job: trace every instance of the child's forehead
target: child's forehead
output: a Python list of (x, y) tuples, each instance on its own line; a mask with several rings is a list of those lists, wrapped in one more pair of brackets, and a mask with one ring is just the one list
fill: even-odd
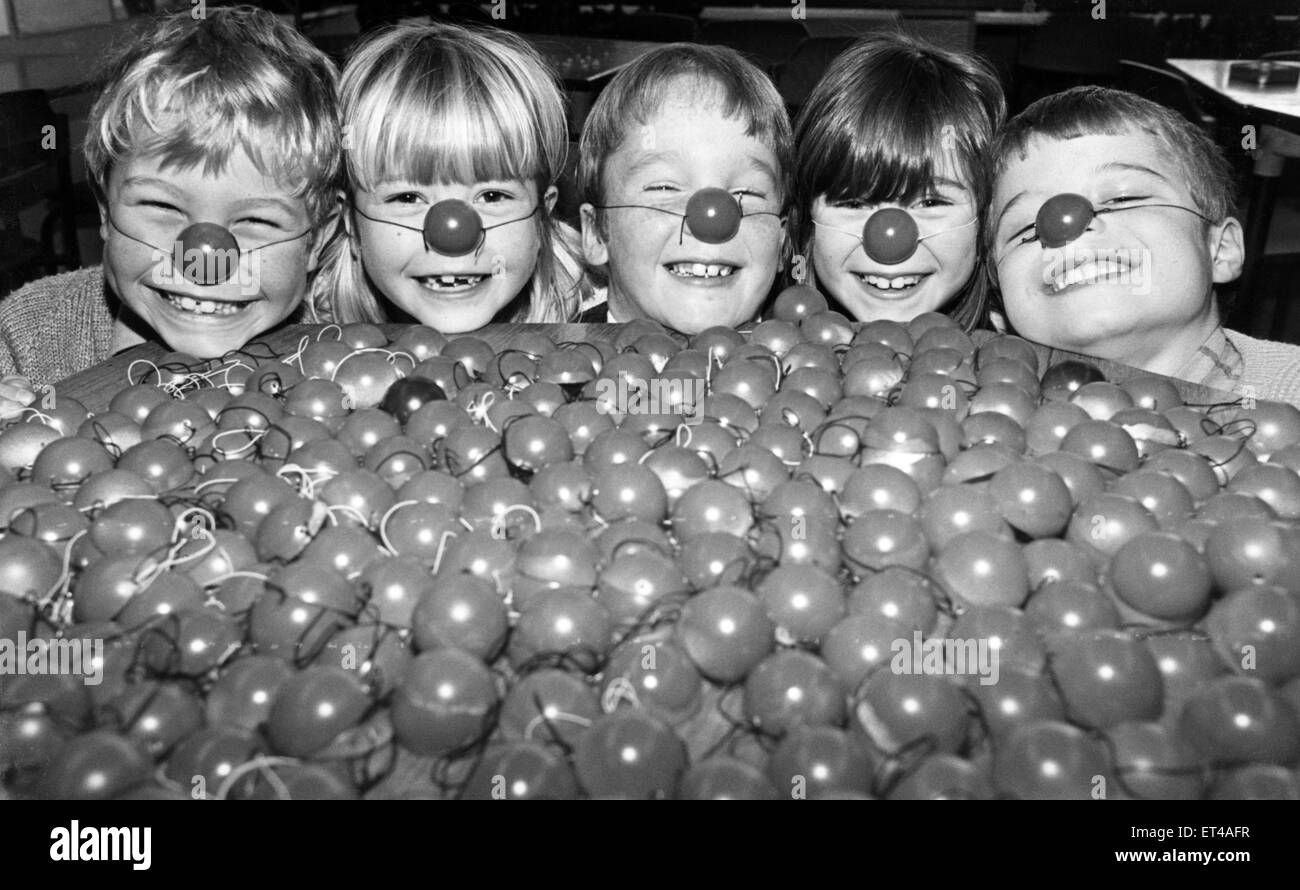
[(636, 136), (637, 141), (645, 141), (646, 130), (665, 131), (670, 137), (673, 131), (687, 131), (692, 138), (700, 131), (706, 131), (709, 139), (718, 139), (717, 128), (721, 125), (759, 131), (753, 113), (738, 102), (731, 102), (723, 86), (712, 79), (697, 76), (680, 75), (655, 88), (647, 89), (633, 105), (624, 145)]
[(245, 197), (249, 195), (283, 200), (299, 204), (305, 203), (303, 182), (285, 171), (256, 157), (243, 147), (237, 147), (223, 158), (195, 151), (159, 149), (135, 151), (122, 164), (109, 170), (109, 184), (154, 186), (180, 192), (200, 192), (216, 196)]
[(611, 153), (610, 161), (630, 172), (653, 166), (691, 167), (698, 164), (720, 162), (732, 168), (760, 172), (779, 179), (781, 174), (779, 161), (773, 147), (756, 135), (749, 135), (749, 122), (740, 115), (727, 116), (721, 106), (697, 106), (675, 100), (661, 105), (646, 120), (629, 127), (622, 140)]
[(1152, 134), (1139, 129), (1126, 129), (1113, 132), (1083, 132), (1060, 137), (1037, 134), (1031, 137), (1019, 153), (1014, 153), (999, 175), (999, 179), (1005, 178), (1013, 167), (1019, 168), (1020, 175), (1037, 170), (1045, 171), (1053, 165), (1065, 165), (1080, 173), (1097, 174), (1127, 170), (1134, 171), (1147, 170), (1169, 178), (1179, 174), (1177, 160), (1161, 141)]
[(1138, 129), (1127, 129), (1115, 132), (1088, 132), (1059, 137), (1037, 134), (1031, 137), (1019, 151), (1013, 151), (999, 167), (994, 185), (995, 202), (1005, 202), (1015, 195), (1026, 193), (1051, 195), (1062, 191), (1080, 191), (1085, 183), (1108, 181), (1116, 177), (1132, 179), (1162, 180), (1172, 187), (1185, 191), (1191, 187), (1177, 155), (1154, 134)]
[(653, 172), (661, 168), (688, 169), (704, 166), (723, 166), (735, 172), (754, 172), (780, 180), (779, 165), (773, 152), (756, 139), (752, 145), (740, 144), (733, 140), (721, 143), (708, 152), (693, 151), (690, 146), (642, 143), (626, 140), (610, 157), (626, 176)]
[(942, 151), (933, 158), (932, 174), (936, 185), (943, 186), (952, 186), (969, 189), (971, 185), (971, 176), (968, 168), (953, 151)]

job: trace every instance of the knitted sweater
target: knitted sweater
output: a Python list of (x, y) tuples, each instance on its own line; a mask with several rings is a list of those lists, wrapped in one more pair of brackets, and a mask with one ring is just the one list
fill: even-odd
[(67, 273), (49, 276), (30, 283), (0, 300), (0, 375), (20, 374), (29, 378), (35, 386), (50, 384), (100, 363), (110, 357), (117, 301), (106, 293), (102, 266), (95, 266)]
[(1234, 331), (1225, 330), (1226, 337), (1241, 353), (1244, 365), (1237, 396), (1252, 396), (1258, 399), (1285, 402), (1300, 408), (1300, 346), (1256, 339)]

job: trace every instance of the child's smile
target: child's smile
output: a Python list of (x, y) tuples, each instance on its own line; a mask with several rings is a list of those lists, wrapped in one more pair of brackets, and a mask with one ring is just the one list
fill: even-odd
[(876, 290), (876, 295), (882, 299), (900, 298), (910, 295), (910, 291), (926, 279), (931, 273), (886, 275), (860, 272), (853, 272), (864, 284)]
[(257, 300), (217, 300), (206, 297), (186, 295), (172, 291), (154, 288), (160, 297), (166, 300), (172, 308), (187, 315), (195, 315), (195, 320), (207, 317), (229, 316), (245, 310)]
[(705, 262), (687, 262), (671, 263), (666, 266), (670, 273), (680, 278), (695, 280), (699, 283), (706, 284), (712, 281), (722, 283), (717, 279), (723, 279), (728, 277), (738, 270), (739, 266), (728, 264), (711, 263)]
[(485, 273), (444, 273), (419, 278), (420, 283), (429, 290), (441, 296), (465, 295), (471, 292), (485, 281), (489, 275)]

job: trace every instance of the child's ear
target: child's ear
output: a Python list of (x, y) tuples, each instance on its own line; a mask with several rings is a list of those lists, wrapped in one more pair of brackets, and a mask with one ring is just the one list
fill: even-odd
[(558, 199), (558, 189), (555, 185), (551, 185), (546, 191), (543, 197), (546, 208), (546, 212), (548, 216), (552, 214)]
[(109, 238), (109, 224), (108, 207), (104, 199), (97, 196), (97, 203), (100, 219), (100, 223), (99, 232), (101, 240), (106, 243)]
[(112, 167), (104, 171), (102, 183), (96, 181), (93, 176), (88, 178), (88, 184), (96, 203), (100, 219), (99, 233), (102, 241), (107, 242), (110, 228), (109, 211), (109, 199), (108, 194), (109, 180), (112, 175)]
[(585, 260), (590, 264), (596, 266), (603, 266), (608, 262), (609, 254), (608, 248), (601, 235), (596, 217), (597, 211), (591, 203), (583, 203), (580, 207), (582, 249)]
[(1242, 226), (1236, 218), (1228, 217), (1223, 222), (1211, 227), (1211, 244), (1213, 282), (1217, 284), (1231, 282), (1240, 276), (1244, 262), (1244, 240)]

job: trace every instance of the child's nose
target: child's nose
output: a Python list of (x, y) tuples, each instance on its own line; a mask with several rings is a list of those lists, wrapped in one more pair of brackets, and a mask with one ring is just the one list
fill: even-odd
[(888, 207), (874, 212), (864, 225), (862, 242), (867, 255), (875, 261), (885, 265), (897, 265), (909, 259), (915, 252), (919, 242), (919, 232), (914, 219), (906, 211), (896, 207)]
[(694, 193), (687, 203), (684, 224), (696, 239), (711, 244), (720, 244), (731, 240), (738, 232), (742, 217), (739, 205), (734, 196), (722, 189), (714, 188), (704, 188)]
[(178, 253), (173, 259), (182, 275), (191, 283), (202, 286), (213, 286), (223, 284), (235, 274), (242, 256), (237, 240), (228, 229), (213, 223), (196, 223), (186, 228), (177, 238), (175, 248)]
[(1062, 247), (1082, 236), (1095, 218), (1095, 212), (1089, 199), (1081, 195), (1073, 193), (1061, 193), (1047, 200), (1040, 209), (1036, 217), (1035, 224), (1038, 237), (1044, 246), (1050, 248)]
[(427, 213), (423, 225), (424, 237), (428, 247), (443, 255), (459, 257), (474, 252), (485, 234), (480, 215), (465, 202), (455, 199), (449, 199), (433, 204)]

